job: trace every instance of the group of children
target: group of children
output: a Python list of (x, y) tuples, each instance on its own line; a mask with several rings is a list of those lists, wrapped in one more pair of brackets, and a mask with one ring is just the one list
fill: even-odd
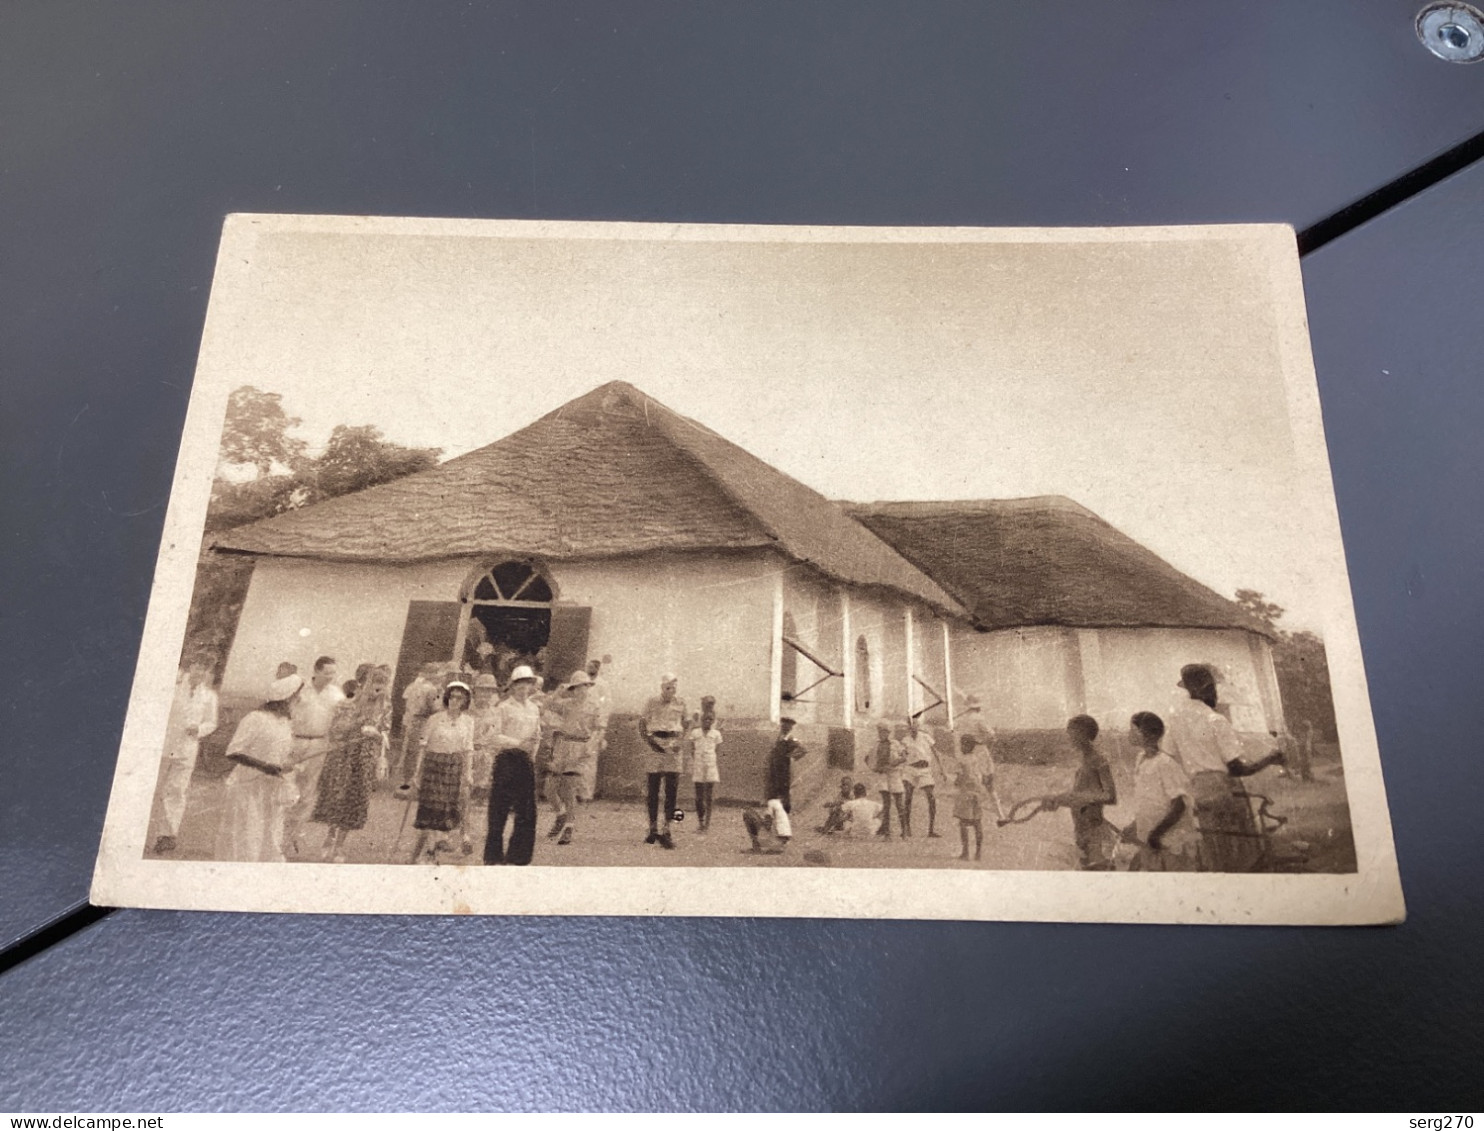
[(1107, 819), (1104, 809), (1118, 804), (1118, 795), (1109, 761), (1096, 747), (1100, 726), (1090, 715), (1077, 715), (1067, 723), (1067, 734), (1080, 759), (1070, 791), (1039, 799), (1039, 808), (1048, 811), (1064, 808), (1070, 811), (1079, 865), (1085, 871), (1113, 871), (1118, 847), (1131, 844), (1136, 850), (1129, 869), (1148, 871), (1188, 871), (1197, 868), (1197, 833), (1188, 775), (1177, 759), (1161, 747), (1166, 731), (1164, 720), (1147, 710), (1131, 717), (1128, 738), (1137, 755), (1134, 767), (1134, 819), (1123, 828)]
[(1086, 714), (1070, 719), (1066, 731), (1081, 760), (1069, 791), (1034, 800), (1037, 810), (1070, 809), (1080, 867), (1086, 870), (1113, 870), (1119, 846), (1133, 846), (1129, 870), (1245, 872), (1271, 867), (1269, 836), (1241, 780), (1288, 761), (1280, 746), (1254, 761), (1248, 759), (1228, 718), (1218, 708), (1216, 675), (1209, 665), (1184, 665), (1178, 685), (1188, 697), (1173, 708), (1168, 719), (1144, 710), (1130, 717), (1128, 740), (1134, 751), (1132, 819), (1120, 828), (1106, 817), (1105, 809), (1119, 803), (1110, 763), (1097, 749), (1098, 723)]
[[(1111, 764), (1098, 748), (1099, 723), (1089, 715), (1076, 715), (1065, 725), (1069, 742), (1078, 759), (1069, 790), (1023, 800), (1006, 815), (997, 792), (992, 731), (983, 723), (977, 700), (970, 696), (956, 727), (956, 745), (948, 770), (954, 789), (952, 813), (959, 827), (962, 860), (982, 859), (985, 821), (993, 811), (999, 827), (1023, 822), (1042, 812), (1068, 810), (1080, 869), (1109, 872), (1120, 865), (1119, 849), (1128, 848), (1127, 867), (1135, 871), (1247, 871), (1267, 867), (1267, 834), (1240, 780), (1287, 760), (1280, 748), (1253, 762), (1245, 759), (1236, 732), (1216, 701), (1216, 676), (1208, 664), (1185, 665), (1178, 685), (1188, 696), (1164, 718), (1150, 711), (1139, 711), (1129, 720), (1128, 743), (1134, 752), (1132, 814), (1123, 825), (1114, 824), (1107, 812), (1120, 804)], [(867, 783), (844, 777), (837, 797), (825, 805), (825, 821), (816, 831), (822, 835), (890, 837), (892, 814), (896, 812), (900, 837), (912, 836), (912, 795), (921, 791), (928, 800), (928, 837), (937, 836), (934, 788), (940, 777), (932, 740), (911, 721), (892, 732), (883, 725), (870, 767), (875, 773), (879, 801), (872, 798)]]

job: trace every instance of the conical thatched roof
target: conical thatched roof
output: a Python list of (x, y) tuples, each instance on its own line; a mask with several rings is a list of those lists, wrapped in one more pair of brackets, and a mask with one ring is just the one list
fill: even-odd
[(841, 505), (969, 607), (977, 626), (988, 629), (1024, 626), (1239, 628), (1270, 635), (1270, 631), (1232, 602), (1185, 575), (1087, 509), (1064, 497), (950, 502), (884, 502)]
[(421, 473), (224, 532), (213, 542), (217, 549), (244, 553), (350, 561), (401, 562), (476, 555), (532, 556), (555, 560), (620, 556), (659, 550), (773, 548), (842, 582), (890, 588), (956, 614), (965, 611), (943, 588), (834, 503), (699, 424), (676, 413), (625, 382), (612, 382), (583, 395), (508, 437)]

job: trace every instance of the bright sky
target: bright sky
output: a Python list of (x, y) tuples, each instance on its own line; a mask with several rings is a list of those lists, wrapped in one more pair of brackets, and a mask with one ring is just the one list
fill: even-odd
[(1001, 498), (1055, 493), (1072, 497), (1220, 593), (1255, 587), (1289, 609), (1289, 626), (1312, 626), (1317, 582), (1304, 554), (1307, 506), (1298, 496), (1267, 245), (1236, 241), (849, 243), (400, 235), (371, 233), (269, 232), (212, 310), (222, 359), (210, 378), (279, 392), (311, 445), (322, 445), (333, 425), (372, 423), (404, 445), (441, 446), (448, 457), (494, 441), (605, 381), (623, 378), (832, 498), (860, 500)]

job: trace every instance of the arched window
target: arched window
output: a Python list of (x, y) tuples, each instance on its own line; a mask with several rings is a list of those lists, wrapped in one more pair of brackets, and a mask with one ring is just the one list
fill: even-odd
[(470, 598), (477, 603), (488, 602), (502, 604), (549, 604), (553, 599), (551, 588), (546, 580), (532, 563), (519, 561), (507, 561), (499, 564), (484, 573), (474, 584)]
[(550, 582), (532, 562), (512, 560), (501, 562), (466, 583), (461, 595), (463, 606), (457, 653), (466, 667), (476, 672), (490, 672), (504, 682), (513, 666), (520, 662), (537, 666), (550, 637), (554, 594)]
[(871, 687), (872, 677), (870, 651), (867, 639), (863, 635), (857, 638), (855, 649), (855, 675), (854, 688), (856, 712), (869, 713), (871, 709)]
[(797, 641), (798, 637), (796, 622), (790, 613), (785, 612), (783, 616), (782, 670), (781, 683), (781, 698), (785, 701), (791, 701), (798, 692), (798, 652), (788, 642)]

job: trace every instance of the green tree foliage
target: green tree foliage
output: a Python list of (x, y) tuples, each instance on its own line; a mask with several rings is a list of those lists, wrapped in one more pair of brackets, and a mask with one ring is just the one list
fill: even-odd
[(1262, 593), (1249, 589), (1238, 589), (1235, 594), (1236, 603), (1276, 634), (1272, 649), (1275, 670), (1289, 731), (1302, 737), (1310, 725), (1317, 740), (1330, 742), (1338, 740), (1325, 644), (1317, 634), (1306, 630), (1287, 632), (1277, 625), (1285, 612), (1282, 606), (1267, 601)]
[[(278, 394), (243, 385), (230, 395), (221, 444), (218, 474), (213, 483), (205, 526), (208, 535), (393, 480), (437, 465), (441, 448), (409, 448), (386, 439), (375, 425), (336, 426), (323, 453), (309, 458), (305, 441), (291, 434), (302, 420), (287, 413)], [(251, 576), (253, 559), (205, 549), (199, 561), (187, 633), (186, 651), (200, 650), (222, 662), (229, 650)], [(249, 468), (256, 473), (248, 479), (229, 473)]]

